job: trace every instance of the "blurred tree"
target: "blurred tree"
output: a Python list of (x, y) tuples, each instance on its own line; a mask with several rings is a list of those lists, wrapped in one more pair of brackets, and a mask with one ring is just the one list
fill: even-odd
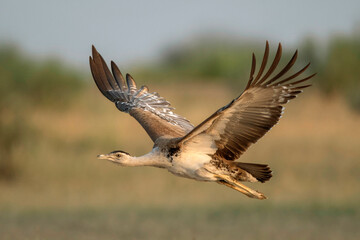
[[(163, 81), (163, 79), (170, 80), (178, 80), (183, 81), (196, 79), (210, 81), (228, 81), (228, 84), (239, 85), (244, 84), (246, 80), (239, 81), (239, 79), (247, 79), (250, 70), (251, 60), (251, 55), (253, 51), (257, 57), (257, 67), (259, 67), (263, 52), (264, 43), (253, 41), (239, 41), (234, 38), (223, 36), (219, 37), (206, 35), (186, 44), (167, 49), (160, 63), (150, 68), (143, 68), (139, 75), (146, 75), (147, 80), (151, 76), (154, 80)], [(334, 37), (327, 47), (310, 36), (304, 39), (299, 49), (300, 51), (297, 66), (301, 66), (310, 62), (311, 64), (308, 72), (314, 72), (319, 73), (313, 81), (315, 86), (319, 87), (325, 94), (341, 93), (354, 109), (360, 110), (360, 94), (358, 93), (360, 89), (360, 48), (360, 28), (354, 28), (356, 29), (352, 36)], [(293, 53), (293, 49), (285, 48), (279, 65), (284, 66)], [(299, 69), (295, 66), (290, 72)], [(270, 55), (274, 54), (273, 47), (270, 52)]]
[[(0, 47), (0, 76), (2, 80), (0, 85), (2, 100), (11, 100), (11, 102), (22, 100), (22, 104), (30, 103), (32, 105), (39, 105), (43, 106), (56, 105), (59, 107), (63, 106), (65, 102), (69, 101), (82, 87), (84, 85), (83, 76), (74, 70), (67, 67), (57, 60), (50, 59), (43, 61), (36, 61), (28, 58), (15, 47), (6, 45)], [(19, 103), (17, 107), (22, 107)]]
[(221, 78), (230, 80), (237, 79), (241, 76), (244, 76), (249, 70), (249, 64), (251, 57), (251, 50), (255, 49), (247, 46), (252, 44), (242, 44), (226, 41), (228, 42), (220, 42), (220, 40), (211, 40), (203, 38), (193, 43), (189, 46), (178, 47), (169, 50), (165, 54), (162, 63), (162, 68), (167, 69), (177, 74), (182, 74), (183, 76), (207, 79), (217, 79)]
[(34, 110), (40, 107), (49, 107), (64, 108), (70, 101), (74, 95), (80, 91), (84, 83), (80, 74), (64, 66), (59, 62), (54, 60), (36, 61), (28, 58), (15, 47), (8, 45), (0, 46), (0, 150), (0, 180), (4, 179), (8, 180), (15, 179), (19, 172), (16, 162), (19, 151), (25, 144), (30, 137), (33, 141), (36, 136), (30, 124), (27, 120), (28, 111)]
[(186, 44), (173, 46), (166, 49), (159, 63), (151, 66), (145, 67), (137, 71), (137, 75), (141, 77), (151, 78), (158, 81), (168, 80), (171, 79), (177, 81), (191, 81), (195, 79), (202, 81), (226, 81), (230, 84), (244, 84), (238, 80), (243, 78), (247, 79), (249, 74), (251, 62), (251, 55), (254, 50), (258, 50), (261, 55), (264, 45), (256, 42), (246, 41), (241, 41), (231, 38), (204, 35)]
[(328, 53), (324, 67), (325, 70), (319, 82), (321, 88), (327, 93), (332, 93), (339, 92), (343, 94), (352, 107), (353, 107), (360, 112), (360, 93), (359, 95), (360, 87), (360, 36), (355, 34), (353, 37), (338, 37), (332, 40), (329, 46)]
[(311, 72), (317, 72), (320, 76), (323, 72), (323, 67), (324, 57), (320, 57), (324, 55), (323, 52), (326, 50), (320, 47), (321, 46), (313, 37), (309, 36), (309, 37), (305, 38), (302, 43), (300, 49), (299, 60), (305, 63), (311, 62), (310, 63), (312, 64), (308, 67)]

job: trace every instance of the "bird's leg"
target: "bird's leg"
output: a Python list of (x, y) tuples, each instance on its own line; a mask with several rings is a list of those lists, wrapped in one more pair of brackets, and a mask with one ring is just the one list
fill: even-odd
[[(244, 194), (249, 197), (259, 199), (266, 199), (266, 196), (263, 194), (244, 185), (234, 181), (229, 177), (225, 176), (223, 176), (220, 178), (223, 178), (224, 180), (216, 181), (219, 183), (238, 191)], [(224, 178), (222, 177), (225, 177), (225, 179)]]
[(229, 183), (224, 181), (225, 180), (220, 180), (222, 181), (217, 181), (217, 183), (222, 184), (233, 189), (242, 193), (249, 197), (254, 198), (254, 196), (252, 194), (245, 190), (237, 187)]

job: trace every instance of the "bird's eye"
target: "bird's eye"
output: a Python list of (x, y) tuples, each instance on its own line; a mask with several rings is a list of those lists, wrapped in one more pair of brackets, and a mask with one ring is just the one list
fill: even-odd
[(121, 157), (121, 154), (119, 153), (116, 154), (117, 157)]

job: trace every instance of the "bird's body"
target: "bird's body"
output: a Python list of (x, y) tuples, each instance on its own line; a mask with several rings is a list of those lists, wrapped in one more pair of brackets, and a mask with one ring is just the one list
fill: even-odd
[(111, 62), (112, 74), (101, 56), (93, 46), (93, 58), (90, 57), (90, 65), (94, 80), (102, 94), (113, 102), (120, 111), (128, 113), (136, 119), (144, 128), (154, 142), (152, 151), (140, 157), (133, 157), (122, 151), (117, 151), (97, 156), (101, 159), (105, 159), (124, 166), (152, 166), (166, 169), (175, 175), (200, 181), (216, 182), (237, 190), (252, 198), (264, 199), (265, 195), (239, 183), (244, 181), (251, 182), (265, 182), (271, 178), (271, 171), (267, 164), (244, 163), (236, 161), (249, 146), (263, 136), (274, 125), (278, 122), (283, 110), (283, 105), (293, 98), (309, 85), (301, 85), (314, 75), (298, 80), (293, 80), (306, 70), (309, 64), (296, 73), (285, 78), (283, 77), (294, 64), (297, 56), (297, 51), (290, 61), (281, 71), (271, 78), (270, 77), (276, 68), (281, 56), (281, 47), (280, 43), (274, 61), (263, 76), (269, 53), (269, 47), (267, 42), (262, 64), (258, 72), (254, 77), (256, 61), (254, 54), (249, 81), (244, 92), (227, 105), (221, 108), (196, 127), (184, 118), (174, 113), (173, 109), (167, 101), (156, 93), (149, 93), (147, 87), (143, 86), (138, 89), (134, 80), (128, 73), (125, 80), (115, 64)]

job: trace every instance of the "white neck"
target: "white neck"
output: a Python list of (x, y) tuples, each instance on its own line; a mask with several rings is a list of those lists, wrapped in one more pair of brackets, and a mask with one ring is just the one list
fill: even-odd
[(167, 168), (167, 167), (171, 166), (171, 164), (166, 157), (161, 154), (161, 152), (156, 149), (152, 149), (154, 150), (142, 156), (136, 157), (128, 156), (128, 160), (127, 158), (123, 163), (124, 166), (151, 166), (163, 168)]

